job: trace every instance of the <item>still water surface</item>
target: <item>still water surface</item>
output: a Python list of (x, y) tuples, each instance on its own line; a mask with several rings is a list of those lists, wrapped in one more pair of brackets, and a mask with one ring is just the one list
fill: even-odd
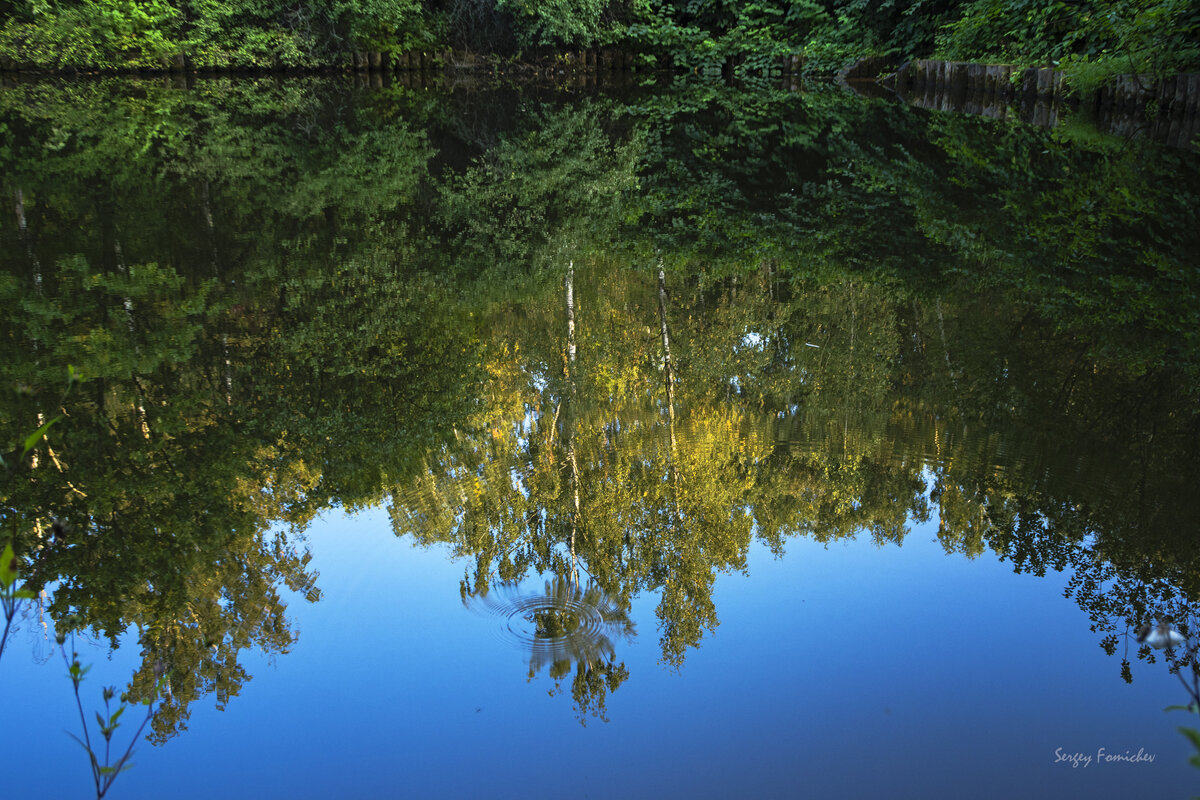
[[(4, 514), (24, 578), (46, 595), (23, 610), (2, 662), (17, 792), (90, 796), (87, 756), (68, 735), (80, 718), (52, 631), (67, 632), (88, 672), (80, 693), (89, 718), (107, 684), (147, 698), (160, 671), (168, 695), (109, 797), (353, 796), (828, 797), (1188, 796), (1199, 783), (1185, 736), (1189, 693), (1196, 579), (1197, 318), (1197, 158), (1191, 152), (907, 108), (834, 92), (680, 85), (613, 92), (433, 86), (354, 89), (331, 80), (202, 82), (186, 90), (135, 82), (15, 85), (0, 89), (5, 193), (15, 212), (1, 232), (5, 442), (20, 442), (45, 419), (64, 413), (35, 452), (5, 473)], [(1137, 644), (1137, 627), (1169, 618), (1189, 639), (1169, 655)], [(133, 707), (113, 740), (123, 749), (140, 719)]]

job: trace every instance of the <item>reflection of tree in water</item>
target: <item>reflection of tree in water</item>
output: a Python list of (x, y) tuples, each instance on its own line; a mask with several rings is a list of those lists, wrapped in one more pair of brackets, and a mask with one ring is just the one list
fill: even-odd
[[(251, 677), (242, 664), (246, 652), (286, 653), (296, 640), (284, 587), (313, 603), (321, 597), (303, 545), (273, 528), (274, 523), (299, 532), (332, 498), (349, 507), (370, 504), (380, 491), (379, 470), (395, 474), (414, 437), (424, 439), (452, 417), (439, 397), (464, 398), (469, 392), (422, 386), (418, 375), (447, 376), (448, 357), (435, 356), (436, 370), (423, 365), (430, 348), (449, 347), (463, 364), (469, 357), (457, 333), (445, 331), (425, 315), (438, 312), (437, 288), (420, 289), (378, 251), (338, 256), (343, 268), (331, 272), (321, 242), (304, 240), (288, 268), (302, 287), (239, 273), (235, 289), (205, 276), (192, 280), (186, 265), (108, 263), (114, 256), (63, 256), (23, 307), (0, 323), (0, 386), (26, 385), (25, 393), (0, 392), (0, 441), (23, 438), (39, 412), (55, 413), (47, 398), (61, 383), (66, 363), (84, 376), (35, 460), (30, 458), (3, 488), (4, 520), (32, 589), (49, 591), (46, 611), (60, 633), (87, 633), (115, 645), (134, 628), (143, 654), (127, 691), (134, 700), (150, 697), (160, 672), (171, 690), (153, 719), (152, 740), (161, 741), (186, 728), (191, 702), (210, 696), (223, 708)], [(347, 294), (360, 305), (374, 290), (382, 300), (365, 304), (387, 321), (372, 325), (344, 312)], [(0, 292), (19, 286), (0, 271)]]
[[(847, 282), (780, 284), (774, 267), (732, 279), (631, 272), (580, 258), (574, 270), (574, 300), (563, 313), (559, 286), (517, 311), (492, 309), (496, 344), (484, 435), (462, 432), (454, 445), (429, 456), (416, 483), (395, 490), (392, 515), (396, 531), (426, 542), (445, 541), (475, 560), (474, 591), (485, 590), (492, 574), (512, 581), (531, 570), (569, 575), (576, 557), (609, 595), (626, 602), (641, 592), (661, 592), (659, 616), (663, 662), (676, 666), (718, 623), (711, 589), (719, 572), (742, 568), (753, 535), (779, 553), (794, 535), (826, 542), (866, 534), (879, 543), (903, 541), (912, 522), (938, 517), (938, 536), (947, 552), (973, 557), (989, 551), (1033, 574), (1068, 570), (1068, 592), (1089, 615), (1109, 650), (1148, 620), (1170, 614), (1185, 627), (1200, 572), (1187, 547), (1196, 505), (1181, 488), (1195, 472), (1187, 456), (1195, 430), (1176, 410), (1186, 398), (1161, 371), (1133, 376), (1118, 363), (1080, 359), (1081, 343), (991, 297), (911, 298), (884, 287)], [(529, 623), (554, 637), (578, 624), (573, 617), (544, 614)]]
[(617, 663), (614, 640), (632, 638), (635, 626), (626, 613), (592, 581), (584, 588), (562, 575), (545, 581), (543, 592), (531, 592), (520, 583), (500, 582), (470, 594), (463, 585), (464, 605), (497, 617), (503, 622), (505, 635), (530, 652), (528, 678), (532, 679), (546, 668), (558, 691), (562, 680), (573, 671), (572, 694), (582, 723), (589, 714), (607, 721), (605, 714), (607, 694), (617, 689), (629, 675), (623, 663)]
[[(601, 106), (531, 113), (529, 133), (507, 137), (466, 173), (437, 188), (445, 235), (423, 241), (431, 148), (417, 127), (347, 119), (319, 150), (268, 118), (264, 97), (234, 96), (228, 107), (254, 107), (267, 124), (247, 138), (197, 112), (169, 115), (179, 132), (158, 142), (175, 166), (164, 171), (108, 135), (114, 115), (154, 114), (154, 103), (103, 102), (80, 124), (75, 93), (59, 103), (16, 101), (34, 144), (8, 161), (19, 226), (0, 227), (1, 292), (11, 307), (0, 351), (4, 383), (44, 392), (72, 362), (88, 377), (87, 390), (51, 439), (56, 452), (3, 500), (29, 512), (13, 523), (23, 564), (41, 585), (62, 581), (51, 616), (74, 612), (98, 633), (141, 626), (147, 682), (162, 658), (184, 703), (211, 691), (223, 703), (245, 681), (235, 655), (249, 646), (282, 653), (293, 639), (275, 586), (305, 583), (304, 566), (268, 550), (265, 519), (301, 525), (323, 505), (368, 506), (391, 485), (396, 531), (422, 542), (446, 541), (476, 561), (474, 592), (536, 572), (555, 574), (544, 596), (581, 591), (563, 579), (580, 561), (617, 609), (642, 592), (658, 592), (663, 661), (676, 666), (718, 623), (712, 589), (718, 573), (743, 568), (752, 536), (781, 553), (788, 537), (902, 539), (935, 501), (946, 551), (971, 556), (994, 551), (1025, 572), (1070, 569), (1070, 591), (1114, 653), (1145, 622), (1168, 615), (1192, 635), (1190, 601), (1200, 590), (1195, 548), (1195, 391), (1192, 330), (1178, 311), (1195, 293), (1154, 264), (1134, 277), (1154, 289), (1139, 306), (1166, 333), (1146, 338), (1123, 301), (1099, 305), (1127, 322), (1105, 335), (1087, 304), (1124, 296), (1129, 283), (1118, 267), (1077, 271), (1088, 283), (1064, 293), (1058, 271), (1031, 257), (977, 259), (978, 225), (942, 187), (989, 184), (876, 159), (839, 135), (794, 137), (852, 148), (868, 182), (895, 180), (927, 226), (970, 235), (923, 234), (879, 192), (844, 182), (787, 212), (829, 211), (790, 261), (768, 225), (748, 227), (735, 263), (715, 251), (741, 212), (735, 185), (763, 187), (759, 179), (712, 182), (689, 153), (722, 152), (682, 135), (679, 160), (696, 174), (642, 169), (642, 202), (660, 203), (671, 237), (644, 207), (627, 216), (654, 242), (676, 241), (655, 264), (614, 264), (610, 252), (649, 253), (644, 241), (587, 252), (589, 231), (604, 233), (615, 201), (634, 185), (637, 147), (607, 134)], [(596, 709), (626, 673), (601, 644), (576, 642), (588, 619), (554, 600), (520, 618), (531, 639), (531, 673), (570, 674), (579, 707)], [(567, 271), (579, 303), (522, 283), (511, 303), (464, 301), (442, 274), (525, 275), (529, 263)], [(819, 164), (790, 146), (757, 163), (722, 157), (714, 176), (755, 163), (790, 190), (807, 180), (788, 164)], [(982, 229), (988, 242), (1077, 242), (1056, 227), (1075, 213), (1036, 219), (1037, 236), (1010, 237), (1029, 220)], [(1044, 180), (1009, 180), (971, 145), (945, 154), (949, 167), (987, 170), (1001, 186), (1043, 197)], [(64, 169), (41, 143), (59, 125), (84, 125), (69, 149), (79, 188), (62, 188)], [(11, 442), (32, 420), (20, 394), (1, 393), (0, 426)], [(35, 524), (56, 514), (79, 520), (79, 537), (44, 542)], [(991, 282), (1001, 263), (1006, 286), (1049, 285), (1040, 303), (1014, 303)], [(231, 147), (239, 141), (272, 142), (273, 162)], [(1117, 218), (1135, 220), (1121, 198), (1143, 192), (1102, 192)], [(983, 263), (984, 293), (952, 285)], [(473, 384), (477, 351), (491, 380), (485, 393)], [(892, 277), (873, 283), (864, 264), (891, 264)], [(1071, 175), (1126, 179), (1125, 171), (1071, 169)], [(1022, 146), (1042, 146), (1039, 134), (1010, 132)], [(713, 200), (729, 200), (733, 215), (708, 214)], [(712, 126), (675, 126), (709, 142)], [(973, 144), (971, 126), (941, 140)], [(452, 425), (455, 441), (425, 451)], [(1188, 247), (1175, 274), (1192, 275)], [(915, 262), (928, 272), (928, 284), (909, 275)], [(813, 115), (817, 131), (842, 117)], [(410, 264), (445, 264), (424, 277)], [(505, 287), (481, 279), (479, 296)], [(678, 225), (682, 210), (704, 225)]]

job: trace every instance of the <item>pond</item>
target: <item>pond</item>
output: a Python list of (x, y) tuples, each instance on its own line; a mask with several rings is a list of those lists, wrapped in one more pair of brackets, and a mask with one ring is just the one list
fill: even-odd
[[(1200, 435), (1200, 158), (1195, 151), (1102, 134), (1068, 115), (1054, 128), (921, 109), (824, 85), (395, 83), (368, 86), (340, 76), (241, 79), (37, 81), (0, 86), (0, 183), (8, 210), (0, 234), (4, 534), (28, 598), (19, 598), (1, 661), (12, 794), (95, 795), (89, 746), (102, 768), (135, 751), (105, 797), (526, 796), (547, 791), (573, 797), (1063, 797), (1187, 796), (1200, 784), (1187, 707), (1200, 693), (1193, 656), (1200, 643), (1197, 458)], [(114, 686), (105, 719), (129, 700), (106, 751), (97, 716)]]

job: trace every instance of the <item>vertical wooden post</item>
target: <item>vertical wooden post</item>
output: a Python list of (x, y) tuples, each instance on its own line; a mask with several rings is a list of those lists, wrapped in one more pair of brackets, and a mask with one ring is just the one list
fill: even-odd
[(1188, 117), (1195, 116), (1200, 105), (1200, 73), (1193, 73), (1187, 77), (1187, 88), (1185, 94), (1186, 103), (1183, 109), (1183, 116)]
[(1036, 85), (1036, 93), (1039, 98), (1044, 97), (1049, 97), (1052, 93), (1052, 89), (1053, 69), (1044, 68), (1037, 70)]

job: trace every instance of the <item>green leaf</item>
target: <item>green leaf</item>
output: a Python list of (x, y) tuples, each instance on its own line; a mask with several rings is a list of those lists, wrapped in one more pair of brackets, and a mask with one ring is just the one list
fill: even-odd
[(118, 726), (117, 722), (127, 706), (122, 705), (109, 717), (109, 726), (114, 729)]
[(22, 454), (22, 458), (31, 450), (36, 446), (39, 441), (43, 438), (50, 427), (61, 418), (61, 415), (50, 420), (44, 424), (26, 438), (24, 444), (24, 450)]
[(85, 742), (78, 737), (68, 731), (64, 731), (90, 754), (91, 752), (90, 748), (85, 744)]
[(1197, 712), (1197, 708), (1191, 705), (1186, 706), (1180, 705), (1170, 705), (1164, 709), (1164, 711), (1181, 710), (1195, 713)]
[(29, 589), (25, 588), (21, 588), (14, 592), (13, 597), (19, 599), (36, 599), (36, 593)]
[(1196, 749), (1200, 752), (1200, 733), (1193, 729), (1180, 726), (1178, 730), (1188, 738)]
[(17, 575), (17, 571), (12, 567), (15, 555), (11, 543), (5, 545), (3, 552), (0, 556), (0, 587), (7, 589), (15, 582)]

